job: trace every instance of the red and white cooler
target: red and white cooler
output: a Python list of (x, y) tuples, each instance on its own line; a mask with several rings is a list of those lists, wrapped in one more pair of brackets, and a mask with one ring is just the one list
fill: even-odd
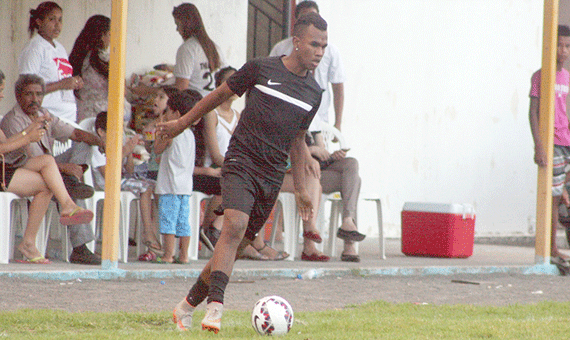
[(447, 204), (406, 202), (401, 213), (402, 243), (402, 252), (406, 255), (414, 256), (451, 257), (465, 258), (471, 256), (473, 252), (474, 237), (475, 215), (473, 206), (468, 204)]

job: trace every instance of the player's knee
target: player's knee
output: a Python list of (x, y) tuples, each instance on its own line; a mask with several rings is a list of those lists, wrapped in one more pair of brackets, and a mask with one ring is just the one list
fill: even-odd
[(223, 229), (227, 230), (226, 232), (233, 238), (237, 238), (241, 239), (243, 236), (247, 227), (248, 219), (238, 215), (225, 213), (224, 218), (224, 224)]

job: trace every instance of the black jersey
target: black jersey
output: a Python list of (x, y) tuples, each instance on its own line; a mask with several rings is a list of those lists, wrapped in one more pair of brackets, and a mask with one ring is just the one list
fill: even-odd
[(269, 179), (282, 177), (285, 172), (288, 154), (293, 140), (299, 130), (307, 130), (320, 104), (322, 91), (310, 72), (303, 78), (290, 72), (285, 66), (280, 57), (271, 57), (253, 60), (247, 63), (227, 80), (227, 84), (231, 90), (239, 96), (248, 91), (246, 106), (231, 139), (225, 158), (225, 162), (232, 162), (237, 161), (250, 168), (262, 170), (255, 172)]

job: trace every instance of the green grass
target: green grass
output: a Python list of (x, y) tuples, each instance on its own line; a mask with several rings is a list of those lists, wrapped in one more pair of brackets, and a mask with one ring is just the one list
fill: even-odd
[[(570, 328), (570, 303), (547, 302), (534, 305), (516, 305), (504, 307), (487, 307), (463, 305), (443, 306), (405, 304), (394, 304), (383, 302), (377, 302), (356, 306), (351, 306), (342, 310), (296, 313), (294, 326), (286, 338), (319, 340), (324, 339), (487, 339), (567, 339)], [(12, 312), (0, 312), (0, 339), (188, 339), (247, 339), (258, 338), (250, 323), (250, 312), (225, 311), (221, 331), (218, 335), (200, 330), (199, 323), (205, 313), (201, 310), (194, 315), (194, 329), (185, 333), (178, 332), (171, 320), (170, 312), (152, 313), (128, 313), (124, 312), (104, 313), (74, 313), (46, 310), (21, 310)]]

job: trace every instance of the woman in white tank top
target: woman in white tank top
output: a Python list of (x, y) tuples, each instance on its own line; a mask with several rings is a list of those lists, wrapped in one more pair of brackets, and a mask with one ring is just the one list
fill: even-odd
[[(225, 154), (229, 145), (230, 140), (240, 117), (238, 112), (231, 107), (233, 102), (238, 98), (234, 95), (207, 115), (205, 121), (205, 141), (207, 149), (207, 153), (204, 166), (208, 166), (221, 167), (223, 163)], [(216, 74), (216, 87), (218, 87), (236, 71), (233, 67), (225, 67)]]

